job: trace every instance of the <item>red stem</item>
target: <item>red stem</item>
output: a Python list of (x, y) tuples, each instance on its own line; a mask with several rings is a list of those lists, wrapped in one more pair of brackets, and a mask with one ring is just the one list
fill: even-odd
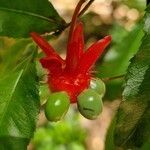
[(76, 24), (76, 20), (77, 20), (81, 7), (85, 1), (86, 0), (80, 0), (77, 5), (74, 12), (71, 23), (69, 35), (68, 44), (69, 42), (72, 38), (72, 36), (75, 24)]
[(78, 16), (78, 17), (82, 16), (85, 12), (90, 6), (94, 1), (95, 0), (90, 0), (86, 5), (80, 12)]

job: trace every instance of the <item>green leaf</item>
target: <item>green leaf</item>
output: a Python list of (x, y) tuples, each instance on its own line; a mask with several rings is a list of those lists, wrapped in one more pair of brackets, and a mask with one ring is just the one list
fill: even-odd
[[(35, 47), (31, 49), (31, 46), (30, 45), (32, 44), (30, 39), (19, 39), (21, 40), (17, 40), (8, 48), (3, 49), (3, 53), (1, 57), (1, 65), (0, 70), (1, 68), (1, 74), (12, 70), (13, 69), (15, 68), (18, 63), (28, 56), (27, 54), (28, 52), (31, 56), (31, 54), (35, 48)], [(30, 50), (30, 54), (29, 52)]]
[[(118, 39), (119, 42), (110, 49), (105, 56), (102, 64), (99, 70), (102, 72), (101, 77), (111, 77), (119, 75), (125, 74), (129, 64), (129, 60), (131, 59), (138, 49), (141, 43), (141, 38), (142, 40), (143, 34), (142, 28), (143, 26), (141, 22), (140, 24), (136, 25), (132, 31), (128, 33), (125, 37), (122, 38), (122, 40)], [(114, 39), (115, 37), (113, 36), (113, 42), (114, 41), (118, 40), (116, 39)], [(114, 32), (118, 32), (118, 28), (114, 30), (116, 31)], [(120, 34), (120, 31), (119, 32)], [(115, 69), (112, 69), (113, 68)]]
[[(28, 45), (28, 44), (32, 42), (30, 39), (20, 39), (18, 40), (14, 40), (13, 44), (8, 48), (3, 49), (4, 51), (2, 58), (3, 63), (5, 64), (12, 63), (12, 62), (18, 60), (16, 59), (20, 59), (17, 57), (20, 57), (21, 53), (25, 53), (26, 48)], [(32, 54), (32, 51), (31, 52)]]
[(113, 119), (107, 132), (105, 143), (105, 150), (115, 150), (114, 141), (113, 143), (114, 139), (114, 132), (116, 124), (116, 117), (113, 118), (115, 119)]
[(140, 150), (148, 150), (150, 147), (150, 138), (149, 141), (145, 142)]
[(39, 102), (40, 104), (38, 93), (38, 87), (37, 78), (34, 61), (35, 53), (35, 51), (33, 54), (28, 57), (24, 63), (18, 67), (17, 68), (14, 72), (9, 73), (6, 77), (0, 80), (0, 134), (0, 149), (3, 150), (20, 150), (26, 150), (28, 145), (29, 141), (33, 135), (33, 133), (35, 129), (36, 124), (37, 116), (39, 112)]
[(14, 1), (10, 0), (4, 1), (6, 0), (0, 0), (0, 34), (1, 36), (20, 37), (29, 37), (29, 33), (33, 31), (37, 32), (42, 34), (43, 33), (54, 31), (62, 30), (66, 25), (65, 21), (60, 17), (52, 5), (48, 0), (22, 0), (24, 1), (16, 0)]
[(112, 101), (116, 99), (121, 99), (122, 95), (123, 88), (122, 84), (123, 86), (123, 78), (124, 77), (120, 78), (110, 81), (106, 82), (105, 86), (106, 84), (106, 93), (104, 97), (104, 100), (109, 101), (107, 100)]
[(148, 23), (150, 20), (150, 6), (149, 4), (145, 17), (145, 21), (144, 28), (145, 34), (143, 38), (142, 43), (139, 50), (135, 56), (131, 59), (131, 63), (129, 67), (127, 72), (125, 84), (125, 88), (123, 94), (123, 101), (122, 101), (118, 111), (117, 116), (116, 114), (117, 120), (116, 125), (114, 133), (114, 142), (116, 146), (126, 150), (127, 149), (140, 149), (143, 147), (147, 147), (148, 144), (150, 139), (150, 85), (150, 24)]
[[(113, 44), (112, 48), (107, 52), (103, 60), (102, 65), (98, 65), (101, 66), (96, 70), (100, 70), (101, 73), (97, 76), (99, 76), (102, 78), (117, 76), (125, 74), (128, 66), (129, 66), (129, 60), (131, 59), (138, 49), (140, 45), (142, 37), (143, 37), (143, 27), (142, 23), (138, 23), (130, 32), (127, 32), (124, 28), (119, 26), (120, 25), (115, 24), (111, 32), (111, 34), (113, 38), (112, 44)], [(117, 98), (120, 98), (123, 90), (122, 84), (123, 82), (123, 78), (107, 82), (106, 85), (106, 93), (104, 98), (107, 100), (113, 100)], [(111, 69), (114, 68), (116, 69)]]

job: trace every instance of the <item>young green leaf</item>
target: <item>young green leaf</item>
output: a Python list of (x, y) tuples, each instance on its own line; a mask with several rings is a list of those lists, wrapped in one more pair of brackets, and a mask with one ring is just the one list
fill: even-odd
[(6, 0), (0, 0), (0, 34), (1, 36), (20, 37), (29, 37), (29, 33), (34, 31), (42, 34), (42, 33), (60, 30), (62, 30), (66, 24), (64, 20), (60, 17), (52, 5), (48, 0), (22, 0), (24, 1), (16, 0), (14, 1), (10, 0), (4, 1)]
[(38, 89), (37, 78), (34, 61), (35, 54), (31, 54), (26, 60), (23, 64), (14, 71), (10, 73), (4, 78), (0, 80), (0, 149), (5, 150), (11, 149), (12, 150), (26, 150), (30, 139), (33, 135), (35, 128), (38, 112), (39, 114), (39, 102)]

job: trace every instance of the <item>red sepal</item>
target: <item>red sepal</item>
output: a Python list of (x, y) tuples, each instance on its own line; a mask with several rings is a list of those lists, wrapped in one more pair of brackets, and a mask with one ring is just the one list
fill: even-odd
[(45, 68), (49, 70), (49, 74), (54, 75), (56, 74), (59, 75), (62, 73), (62, 69), (65, 65), (65, 62), (64, 61), (60, 61), (57, 57), (53, 56), (50, 57), (49, 55), (49, 57), (41, 58), (40, 61), (44, 69)]
[(33, 33), (30, 33), (32, 37), (32, 38), (38, 45), (43, 51), (47, 56), (54, 56), (58, 58), (58, 60), (59, 58), (61, 62), (62, 59), (56, 52), (53, 48), (45, 39), (35, 32), (31, 32)]
[(90, 47), (89, 48), (82, 56), (79, 63), (77, 68), (77, 72), (81, 73), (82, 74), (86, 74), (94, 64), (101, 55), (106, 47), (108, 46), (111, 41), (111, 36), (106, 36), (106, 37), (99, 41), (94, 44)]
[(75, 28), (72, 35), (71, 39), (69, 41), (67, 48), (66, 64), (66, 70), (67, 72), (71, 72), (75, 70), (79, 61), (79, 60), (81, 57), (83, 53), (84, 47), (84, 42), (83, 31), (83, 27), (82, 23), (78, 23)]

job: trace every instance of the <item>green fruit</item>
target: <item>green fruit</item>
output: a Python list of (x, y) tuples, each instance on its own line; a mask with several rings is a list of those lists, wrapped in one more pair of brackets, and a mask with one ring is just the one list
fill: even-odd
[(68, 94), (65, 92), (55, 92), (57, 93), (52, 93), (49, 98), (46, 104), (45, 110), (45, 114), (48, 120), (51, 121), (58, 121), (62, 119), (66, 113), (69, 108), (70, 102)]
[(85, 90), (78, 96), (77, 100), (78, 108), (80, 112), (85, 118), (90, 119), (92, 120), (97, 118), (102, 111), (103, 105), (102, 98), (98, 93), (91, 89), (87, 89)]
[(105, 87), (105, 83), (100, 79), (92, 79), (90, 82), (90, 88), (96, 91), (97, 93), (98, 91), (98, 95), (99, 94), (103, 97), (105, 93), (106, 89)]

